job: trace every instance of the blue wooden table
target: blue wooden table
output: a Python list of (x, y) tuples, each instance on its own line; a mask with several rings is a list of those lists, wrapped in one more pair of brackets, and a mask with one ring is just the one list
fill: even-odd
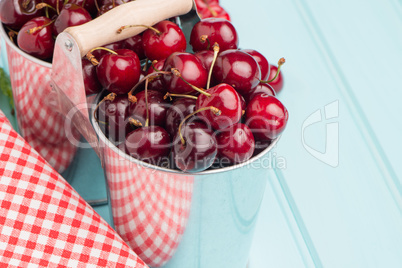
[[(402, 163), (402, 118), (402, 0), (332, 1), (307, 0), (259, 1), (221, 0), (221, 4), (227, 9), (239, 34), (241, 47), (256, 49), (274, 63), (281, 57), (286, 57), (286, 63), (283, 67), (285, 86), (279, 97), (289, 110), (290, 118), (287, 128), (272, 156), (270, 175), (258, 222), (250, 258), (250, 268), (287, 267), (402, 267), (402, 197), (401, 193)], [(105, 185), (100, 164), (91, 150), (80, 150), (72, 166), (64, 175), (86, 199), (98, 199), (105, 197)], [(107, 206), (99, 206), (95, 209), (109, 222), (110, 216)], [(0, 108), (7, 109), (5, 99), (0, 97)], [(3, 52), (0, 65), (5, 68)]]

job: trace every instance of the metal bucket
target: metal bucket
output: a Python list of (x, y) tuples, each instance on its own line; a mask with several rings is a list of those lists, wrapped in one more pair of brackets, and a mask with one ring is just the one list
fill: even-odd
[[(112, 211), (115, 228), (128, 245), (151, 267), (177, 268), (246, 268), (255, 225), (268, 178), (268, 167), (263, 168), (270, 160), (269, 152), (275, 145), (279, 138), (273, 141), (263, 152), (244, 163), (220, 169), (191, 174), (150, 165), (131, 157), (122, 151), (104, 135), (96, 121), (92, 117), (92, 123), (98, 136), (104, 159), (104, 169), (110, 193)], [(97, 102), (103, 97), (99, 94)]]
[(65, 122), (64, 116), (57, 112), (57, 97), (50, 87), (50, 81), (52, 65), (29, 55), (18, 48), (9, 38), (0, 22), (0, 36), (5, 40), (9, 70), (18, 125), (20, 133), (29, 144), (56, 170), (61, 173), (70, 165), (77, 150), (77, 146), (71, 143), (67, 137), (69, 135), (74, 135), (75, 139), (79, 140), (79, 134), (70, 128), (67, 133), (64, 126)]

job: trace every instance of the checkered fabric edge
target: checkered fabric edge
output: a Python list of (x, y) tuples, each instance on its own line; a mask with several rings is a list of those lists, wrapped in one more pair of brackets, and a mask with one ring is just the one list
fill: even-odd
[(55, 170), (51, 168), (37, 152), (30, 147), (28, 143), (13, 130), (3, 113), (0, 112), (0, 267), (134, 267), (138, 268), (147, 267), (117, 234), (70, 186)]

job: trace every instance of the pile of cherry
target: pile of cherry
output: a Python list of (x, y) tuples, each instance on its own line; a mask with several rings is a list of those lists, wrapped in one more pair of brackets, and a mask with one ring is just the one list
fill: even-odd
[[(82, 60), (85, 89), (87, 94), (101, 93), (102, 97), (95, 110), (94, 116), (105, 135), (122, 150), (133, 157), (154, 165), (190, 172), (198, 172), (211, 168), (220, 168), (244, 162), (262, 151), (284, 131), (288, 118), (288, 111), (275, 95), (283, 88), (283, 79), (279, 69), (285, 59), (280, 59), (277, 66), (270, 64), (264, 56), (255, 50), (238, 48), (238, 36), (234, 27), (228, 20), (220, 18), (206, 18), (196, 24), (192, 30), (189, 42), (194, 53), (185, 52), (188, 44), (180, 27), (170, 20), (162, 21), (151, 27), (143, 25), (127, 25), (115, 30), (120, 33), (130, 27), (141, 27), (146, 29), (142, 34), (102, 47), (93, 48)], [(98, 7), (96, 0), (71, 0), (67, 5), (62, 1), (46, 0), (38, 5), (34, 0), (0, 0), (0, 17), (12, 39), (18, 34), (17, 43), (22, 50), (41, 59), (50, 60), (53, 50), (55, 36), (67, 27), (84, 23), (114, 7), (119, 0), (103, 0), (102, 8), (95, 8), (88, 12), (80, 5)], [(214, 1), (201, 0), (211, 14)], [(75, 19), (77, 14), (83, 15), (81, 21)], [(32, 12), (21, 13), (22, 7)], [(19, 2), (19, 8), (14, 7)]]
[[(186, 40), (180, 28), (172, 21), (162, 21), (144, 31), (142, 35), (142, 46), (137, 47), (136, 53), (128, 49), (115, 49), (121, 42), (105, 47), (94, 48), (86, 56), (97, 67), (95, 72), (101, 87), (107, 90), (95, 110), (94, 116), (105, 135), (121, 149), (133, 157), (148, 163), (169, 168), (175, 168), (188, 172), (198, 172), (210, 168), (219, 168), (244, 162), (260, 152), (282, 133), (288, 120), (288, 113), (285, 107), (275, 96), (275, 91), (268, 83), (271, 71), (275, 77), (278, 73), (275, 65), (270, 65), (264, 56), (255, 50), (238, 50), (238, 35), (232, 24), (225, 19), (207, 18), (197, 23), (192, 30), (189, 41), (195, 54), (186, 52)], [(129, 27), (146, 27), (142, 25), (126, 25), (117, 30), (118, 34)], [(146, 63), (141, 67), (139, 54), (147, 58)], [(90, 76), (86, 76), (86, 81), (95, 81)], [(280, 58), (278, 65), (283, 64), (284, 60)]]

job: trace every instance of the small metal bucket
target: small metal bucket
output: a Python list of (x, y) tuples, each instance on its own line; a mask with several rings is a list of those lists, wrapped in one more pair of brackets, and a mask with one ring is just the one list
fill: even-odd
[(56, 170), (61, 173), (70, 165), (77, 150), (77, 146), (71, 143), (66, 136), (72, 134), (78, 140), (79, 134), (75, 131), (66, 132), (64, 127), (65, 121), (64, 116), (57, 112), (57, 97), (50, 87), (50, 81), (52, 65), (29, 55), (21, 50), (10, 40), (1, 23), (0, 24), (0, 36), (5, 40), (9, 70), (18, 125), (20, 133), (29, 144)]
[[(112, 211), (115, 228), (128, 245), (151, 267), (177, 268), (246, 268), (255, 225), (268, 178), (269, 152), (275, 145), (279, 138), (275, 140), (262, 152), (248, 161), (234, 166), (191, 174), (147, 164), (129, 156), (108, 140), (92, 116), (92, 123), (97, 134), (104, 159), (104, 169), (110, 193)], [(96, 103), (102, 98), (101, 93), (97, 98)]]

